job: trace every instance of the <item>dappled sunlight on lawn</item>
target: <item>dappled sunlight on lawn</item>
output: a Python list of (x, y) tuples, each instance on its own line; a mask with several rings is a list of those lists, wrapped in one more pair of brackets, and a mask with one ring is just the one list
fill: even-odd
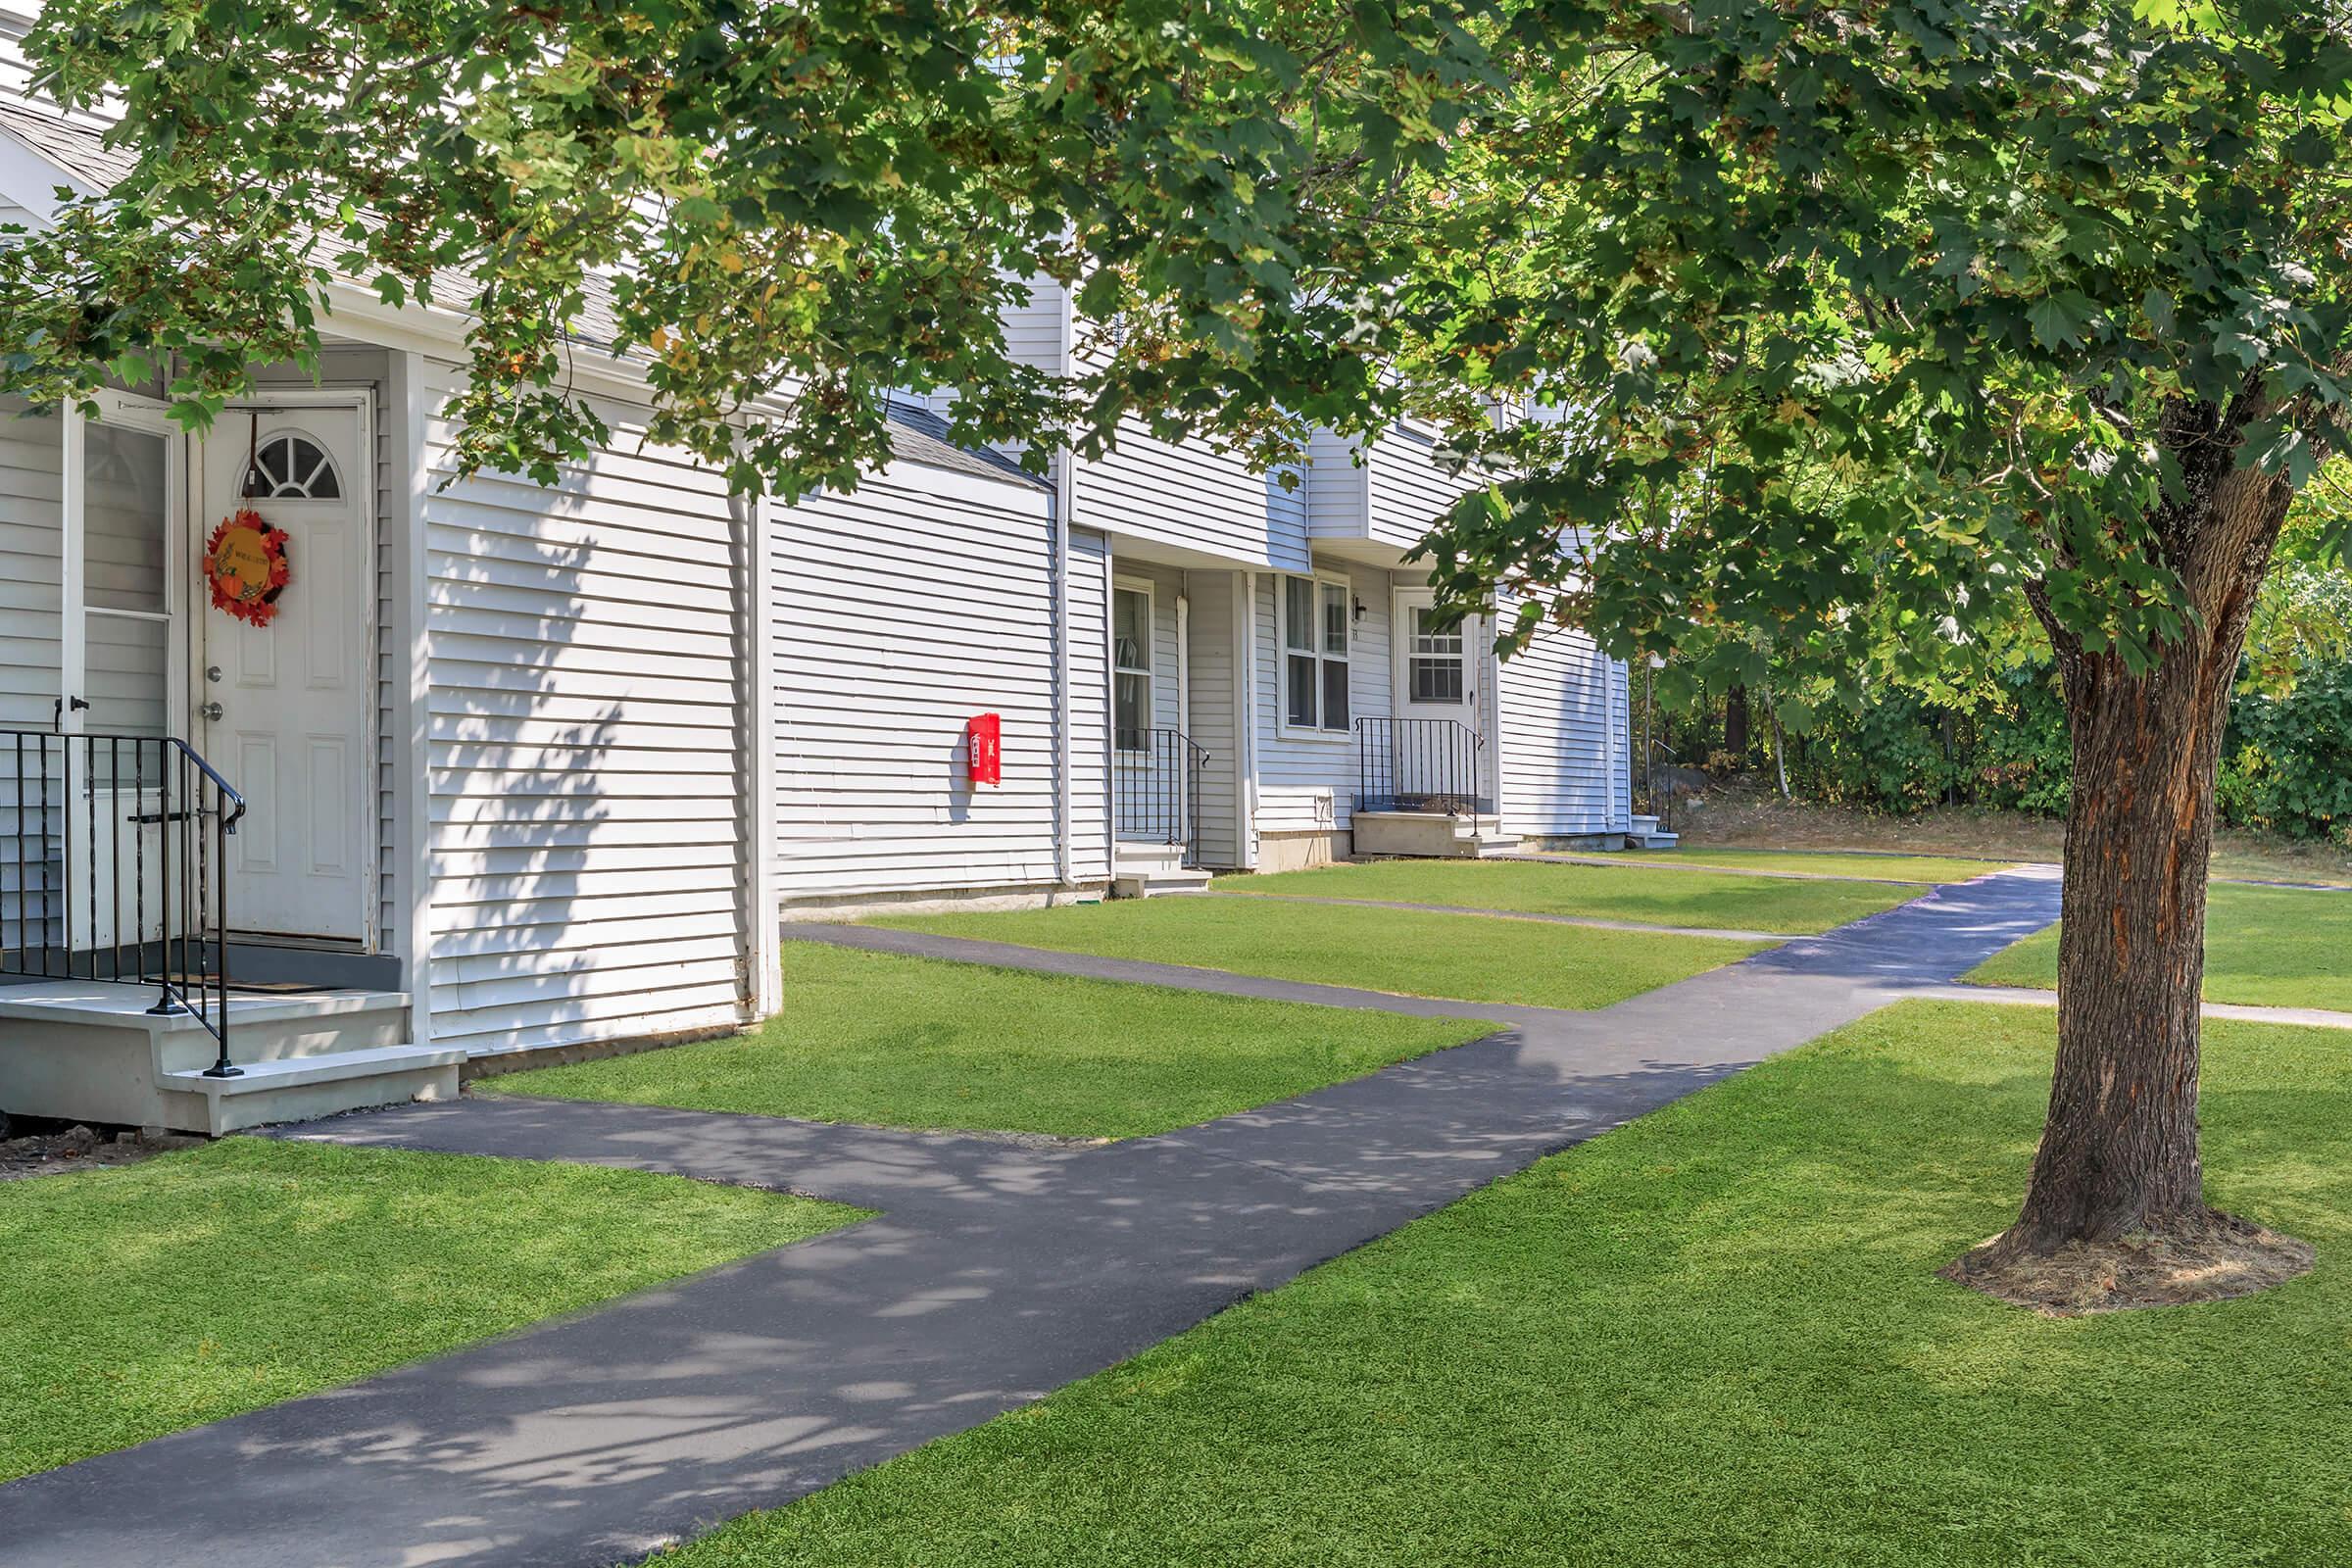
[(2039, 1010), (1911, 1002), (1553, 1157), (1006, 1420), (953, 1438), (683, 1550), (679, 1568), (786, 1568), (805, 1563), (1447, 1562), (1493, 1564), (1606, 1563), (1882, 1564), (2340, 1562), (2352, 1559), (2339, 1464), (2315, 1435), (2352, 1428), (2352, 1380), (2341, 1355), (2352, 1319), (2352, 1051), (2328, 1032), (2224, 1023), (2209, 1030), (2208, 1158), (2215, 1198), (2320, 1243), (2319, 1270), (2258, 1298), (2152, 1312), (2054, 1320), (2004, 1306), (1935, 1278), (1934, 1269), (2014, 1217), (2045, 1100), (2054, 1020)]

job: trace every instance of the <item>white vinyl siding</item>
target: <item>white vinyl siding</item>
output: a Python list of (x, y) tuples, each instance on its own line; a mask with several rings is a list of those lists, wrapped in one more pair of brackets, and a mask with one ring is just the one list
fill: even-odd
[[(1071, 522), (1111, 532), (1122, 539), (1171, 546), (1242, 564), (1306, 570), (1304, 497), (1300, 487), (1286, 488), (1278, 474), (1255, 471), (1245, 458), (1198, 439), (1171, 441), (1153, 435), (1142, 419), (1122, 417), (1112, 449), (1098, 458), (1072, 460)], [(1029, 305), (1004, 313), (1007, 349), (1020, 362), (1066, 374), (1084, 370), (1084, 352), (1073, 340), (1068, 302), (1060, 285), (1043, 278), (1034, 281)]]
[(62, 609), (63, 475), (62, 419), (53, 414), (27, 418), (24, 399), (0, 396), (0, 728), (50, 728), (60, 688), (60, 654), (63, 625)]
[(1404, 550), (1417, 545), (1462, 494), (1479, 487), (1474, 479), (1449, 477), (1435, 461), (1436, 437), (1424, 431), (1401, 425), (1395, 428), (1373, 449), (1367, 475), (1368, 537)]
[(1625, 666), (1605, 657), (1584, 631), (1546, 624), (1525, 650), (1502, 662), (1494, 684), (1498, 693), (1498, 808), (1504, 832), (1534, 838), (1598, 835), (1625, 831), (1630, 788)]
[(1086, 529), (1071, 529), (1068, 591), (1071, 618), (1068, 640), (1071, 718), (1071, 879), (1082, 884), (1102, 884), (1111, 875), (1112, 805), (1110, 789), (1109, 685), (1107, 675), (1108, 595), (1111, 573), (1111, 547), (1105, 535)]
[(1207, 755), (1202, 762), (1199, 812), (1200, 859), (1208, 866), (1230, 867), (1242, 865), (1240, 749), (1243, 739), (1236, 700), (1239, 679), (1237, 626), (1246, 575), (1232, 572), (1191, 571), (1184, 574), (1188, 605), (1189, 639), (1187, 678), (1189, 705), (1183, 727)]
[(1317, 540), (1350, 541), (1368, 539), (1368, 466), (1357, 461), (1361, 445), (1319, 427), (1310, 436), (1307, 494), (1310, 537)]
[[(825, 494), (766, 511), (777, 811), (770, 838), (780, 897), (792, 901), (1047, 886), (1054, 882), (1058, 730), (1054, 542), (1049, 496), (1036, 485), (949, 474), (903, 462), (850, 495)], [(965, 725), (981, 711), (1001, 715), (1003, 783), (976, 787), (966, 780)], [(1072, 636), (1074, 668), (1098, 667), (1073, 712), (1081, 734), (1102, 731), (1101, 619), (1087, 612), (1097, 640)], [(1072, 598), (1101, 597), (1101, 578), (1090, 570)]]
[(1278, 476), (1253, 472), (1243, 459), (1194, 440), (1173, 443), (1152, 435), (1139, 420), (1126, 419), (1120, 425), (1115, 448), (1097, 459), (1076, 461), (1072, 515), (1130, 539), (1183, 548), (1236, 563), (1303, 570), (1307, 564), (1304, 532), (1292, 519), (1301, 509), (1298, 495), (1282, 491)]
[[(0, 397), (0, 729), (45, 733), (52, 728), (60, 686), (60, 650), (62, 634), (63, 420), (52, 414), (26, 419), (24, 399)], [(19, 770), (30, 781), (43, 771), (38, 739), (10, 739), (0, 746), (0, 948), (57, 940), (60, 927), (54, 921), (43, 929), (41, 891), (63, 880), (54, 865), (62, 851), (62, 820), (43, 823), (36, 812), (20, 822), (17, 794)], [(30, 909), (19, 904), (24, 888), (36, 893)]]
[(1048, 277), (1032, 278), (1026, 301), (1004, 310), (1001, 318), (1009, 360), (1058, 374), (1066, 373), (1069, 359), (1066, 308), (1060, 285)]
[(1448, 476), (1435, 460), (1436, 437), (1426, 430), (1398, 423), (1366, 451), (1357, 443), (1319, 429), (1311, 439), (1310, 532), (1315, 540), (1368, 541), (1401, 553), (1415, 548), (1461, 495), (1479, 486), (1475, 478)]
[[(436, 414), (427, 424), (425, 623), (429, 644), (426, 856), (433, 922), (422, 973), (411, 984), (429, 1000), (432, 1041), (483, 1053), (725, 1025), (746, 1015), (748, 930), (746, 696), (740, 684), (751, 576), (743, 520), (717, 473), (637, 445), (643, 429), (634, 411), (603, 405), (615, 446), (565, 467), (552, 489), (513, 475), (483, 474), (443, 488), (452, 430)], [(426, 361), (425, 404), (437, 412), (457, 385), (457, 368)]]

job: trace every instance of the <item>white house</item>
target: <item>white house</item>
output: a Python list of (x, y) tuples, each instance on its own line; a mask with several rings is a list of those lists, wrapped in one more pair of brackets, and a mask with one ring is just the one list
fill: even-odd
[[(1213, 453), (1130, 432), (1113, 455), (1033, 477), (1000, 455), (957, 450), (920, 405), (898, 411), (898, 461), (856, 492), (786, 507), (730, 497), (717, 473), (643, 443), (645, 393), (635, 368), (581, 350), (575, 375), (615, 435), (552, 488), (493, 473), (453, 481), (443, 409), (460, 373), (462, 318), (347, 290), (334, 297), (333, 339), (317, 381), (278, 368), (200, 439), (168, 423), (155, 387), (121, 387), (94, 417), (4, 407), (0, 453), (0, 1110), (210, 1131), (454, 1089), (467, 1059), (730, 1029), (779, 1008), (781, 918), (913, 900), (1045, 902), (1168, 885), (1188, 866), (1279, 868), (1369, 849), (1470, 848), (1506, 838), (1615, 843), (1629, 810), (1624, 670), (1565, 633), (1498, 666), (1481, 629), (1434, 626), (1400, 556), (1446, 494), (1409, 429), (1355, 462), (1334, 442), (1289, 487)], [(0, 11), (0, 221), (40, 222), (58, 185), (98, 193), (121, 172), (94, 129), (18, 93)], [(262, 625), (216, 607), (205, 567), (211, 528), (248, 507), (277, 534), (288, 573)], [(1066, 302), (1043, 296), (1015, 326), (1048, 359), (1070, 353)], [(970, 780), (967, 734), (985, 713), (1002, 731), (1002, 782)]]
[[(1171, 834), (1187, 862), (1214, 868), (1282, 870), (1359, 853), (1461, 853), (1518, 843), (1620, 846), (1631, 809), (1626, 670), (1580, 633), (1547, 629), (1527, 652), (1505, 662), (1494, 656), (1491, 620), (1448, 626), (1434, 621), (1425, 572), (1402, 559), (1462, 487), (1434, 461), (1435, 432), (1401, 425), (1367, 453), (1321, 432), (1290, 475), (1267, 475), (1200, 442), (1169, 443), (1132, 421), (1102, 459), (1055, 458), (1059, 517), (1084, 552), (1107, 550), (1112, 659), (1109, 754), (1082, 760), (1108, 765), (1115, 859), (1135, 885), (1164, 880)], [(1084, 355), (1065, 289), (1042, 282), (1008, 321), (1007, 340), (1030, 364), (1070, 374)]]

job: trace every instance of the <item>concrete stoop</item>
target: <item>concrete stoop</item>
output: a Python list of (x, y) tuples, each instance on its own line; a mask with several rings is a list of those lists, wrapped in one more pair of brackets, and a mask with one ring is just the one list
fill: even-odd
[(1497, 815), (1450, 815), (1441, 812), (1358, 811), (1352, 814), (1353, 849), (1357, 857), (1479, 858), (1508, 855), (1519, 849), (1519, 838), (1503, 832)]
[(1115, 898), (1140, 898), (1200, 891), (1212, 880), (1210, 871), (1185, 866), (1183, 847), (1155, 842), (1120, 841), (1117, 845), (1110, 895)]
[(1628, 831), (1625, 837), (1627, 847), (1645, 850), (1672, 849), (1679, 843), (1679, 834), (1661, 830), (1657, 816), (1637, 814), (1631, 817)]
[(219, 1054), (212, 1034), (192, 1014), (151, 1015), (156, 988), (88, 981), (45, 981), (0, 987), (0, 1112), (218, 1136), (245, 1128), (412, 1101), (455, 1098), (463, 1051), (406, 1044), (409, 997), (401, 992), (339, 990), (292, 995), (229, 994), (229, 1056), (238, 1073), (224, 1078), (205, 1075)]

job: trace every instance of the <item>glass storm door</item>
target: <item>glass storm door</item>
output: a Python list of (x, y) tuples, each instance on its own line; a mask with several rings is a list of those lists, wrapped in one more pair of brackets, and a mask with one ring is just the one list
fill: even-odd
[(185, 440), (155, 400), (110, 393), (101, 395), (99, 418), (69, 416), (64, 430), (64, 492), (61, 574), (61, 728), (70, 733), (158, 736), (178, 733), (183, 712), (184, 575)]

